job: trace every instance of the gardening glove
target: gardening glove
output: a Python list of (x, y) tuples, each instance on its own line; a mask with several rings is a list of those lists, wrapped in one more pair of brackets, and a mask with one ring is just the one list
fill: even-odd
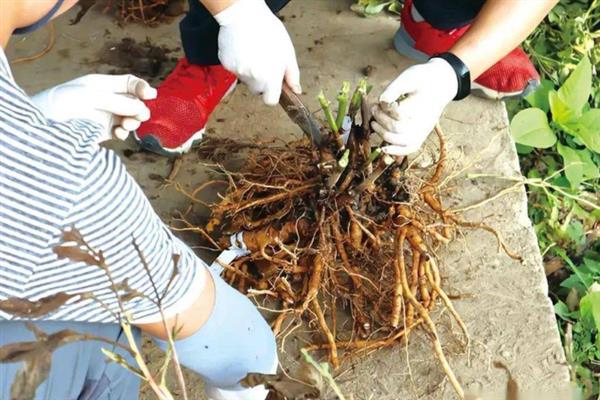
[(270, 106), (278, 103), (284, 79), (296, 94), (300, 94), (302, 90), (300, 84), (300, 75), (294, 48), (289, 35), (281, 21), (274, 15), (263, 0), (238, 0), (233, 4), (214, 16), (220, 26), (218, 41), (219, 50), (218, 55), (221, 62), (224, 67), (238, 76), (241, 81), (247, 84), (253, 94), (262, 93), (263, 101)]
[(130, 132), (138, 128), (142, 122), (148, 120), (151, 113), (142, 100), (148, 100), (156, 98), (157, 92), (144, 80), (132, 75), (112, 75), (90, 74), (51, 88), (32, 96), (33, 101), (48, 119), (63, 122), (73, 119), (82, 119), (91, 121), (100, 125), (103, 131), (99, 143), (114, 138), (125, 140)]
[(455, 72), (448, 62), (440, 58), (434, 58), (425, 63), (412, 66), (405, 70), (384, 90), (379, 99), (379, 104), (375, 105), (372, 110), (374, 120), (371, 125), (372, 129), (389, 145), (382, 147), (383, 152), (393, 155), (407, 155), (418, 150), (434, 127), (446, 105), (456, 96), (458, 89), (458, 80)]

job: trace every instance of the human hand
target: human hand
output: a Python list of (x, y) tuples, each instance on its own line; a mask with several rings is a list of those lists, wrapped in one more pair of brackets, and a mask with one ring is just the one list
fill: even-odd
[(371, 125), (373, 130), (381, 136), (383, 140), (390, 144), (381, 148), (385, 152), (392, 155), (406, 155), (418, 150), (421, 146), (438, 121), (446, 105), (456, 96), (458, 88), (458, 80), (454, 71), (448, 62), (440, 58), (433, 58), (426, 63), (412, 66), (403, 72), (384, 90), (379, 99), (379, 104), (375, 105), (372, 110), (374, 120)]
[(103, 135), (99, 138), (100, 142), (112, 139), (114, 137), (125, 140), (130, 132), (138, 128), (142, 122), (148, 120), (151, 113), (142, 100), (148, 100), (156, 98), (157, 91), (144, 80), (132, 75), (112, 75), (90, 74), (48, 89), (33, 96), (32, 100), (48, 119), (63, 122), (73, 119), (84, 119), (100, 124), (103, 129)]
[(237, 0), (234, 4), (214, 16), (217, 21), (221, 26), (218, 39), (220, 61), (225, 68), (237, 75), (242, 82), (246, 83), (253, 94), (262, 94), (264, 102), (269, 105), (274, 105), (278, 103), (284, 79), (293, 90), (299, 95), (302, 91), (300, 84), (300, 75), (294, 48), (288, 33), (282, 23), (271, 11), (263, 0)]

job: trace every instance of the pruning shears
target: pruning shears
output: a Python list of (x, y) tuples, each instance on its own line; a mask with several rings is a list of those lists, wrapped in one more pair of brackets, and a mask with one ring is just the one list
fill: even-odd
[(301, 129), (310, 139), (312, 143), (318, 147), (320, 146), (322, 139), (321, 131), (322, 125), (310, 112), (298, 95), (294, 93), (290, 87), (284, 82), (279, 103), (283, 108), (294, 123), (298, 125)]

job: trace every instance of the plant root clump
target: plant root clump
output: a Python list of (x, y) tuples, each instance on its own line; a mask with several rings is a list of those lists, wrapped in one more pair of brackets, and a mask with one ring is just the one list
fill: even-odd
[(91, 8), (97, 4), (101, 4), (103, 13), (112, 12), (120, 23), (137, 22), (152, 26), (156, 25), (163, 22), (167, 22), (186, 12), (185, 0), (80, 0), (79, 4), (80, 8), (79, 12), (71, 22), (71, 24), (77, 24)]
[[(244, 293), (262, 294), (276, 300), (278, 315), (271, 325), (278, 335), (287, 321), (303, 318), (316, 328), (308, 350), (326, 352), (330, 363), (336, 369), (344, 358), (398, 344), (407, 339), (414, 329), (423, 329), (431, 340), (433, 350), (457, 393), (462, 397), (463, 392), (443, 352), (431, 311), (439, 302), (448, 309), (463, 331), (466, 346), (469, 340), (465, 326), (442, 287), (439, 265), (434, 255), (437, 248), (451, 242), (460, 226), (473, 227), (443, 207), (439, 188), (446, 160), (446, 149), (443, 135), (438, 126), (435, 130), (439, 143), (439, 157), (429, 170), (423, 171), (408, 165), (407, 160), (383, 154), (371, 136), (367, 82), (361, 82), (351, 99), (343, 87), (340, 93), (338, 117), (334, 119), (327, 102), (322, 102), (329, 126), (320, 125), (320, 136), (282, 145), (275, 144), (258, 149), (251, 145), (246, 151), (243, 168), (239, 173), (220, 168), (227, 178), (226, 189), (220, 196), (220, 201), (210, 205), (211, 217), (202, 232), (216, 238), (212, 243), (223, 249), (229, 247), (231, 236), (240, 233), (249, 253), (225, 266), (224, 279)], [(349, 313), (351, 324), (338, 324), (338, 311)], [(347, 132), (340, 128), (342, 117), (352, 122)], [(296, 104), (285, 108), (290, 113), (303, 106)], [(215, 143), (208, 141), (207, 146), (215, 147)]]

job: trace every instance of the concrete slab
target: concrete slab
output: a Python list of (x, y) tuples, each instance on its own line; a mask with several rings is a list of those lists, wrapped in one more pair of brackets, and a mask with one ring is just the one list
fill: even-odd
[[(520, 386), (541, 397), (542, 388), (555, 393), (569, 378), (547, 290), (541, 259), (532, 228), (527, 216), (525, 191), (521, 189), (466, 213), (465, 218), (488, 223), (499, 230), (513, 250), (525, 257), (522, 266), (499, 252), (492, 236), (478, 231), (467, 232), (440, 253), (445, 290), (462, 298), (454, 303), (470, 331), (473, 344), (467, 353), (458, 346), (458, 331), (446, 313), (438, 314), (437, 318), (451, 364), (466, 390), (475, 393), (495, 393), (503, 397), (507, 379), (506, 374), (492, 367), (493, 361), (503, 361)], [(392, 50), (391, 38), (399, 23), (391, 17), (363, 19), (349, 11), (350, 0), (305, 0), (291, 3), (282, 14), (296, 46), (309, 106), (316, 110), (315, 94), (321, 89), (334, 94), (342, 80), (356, 81), (368, 65), (372, 66), (371, 80), (375, 94), (410, 63)], [(519, 176), (518, 159), (508, 132), (508, 121), (503, 103), (470, 98), (449, 106), (440, 122), (448, 138), (450, 171), (459, 172), (448, 183), (448, 205), (462, 207), (492, 196), (507, 185), (498, 179), (473, 180), (468, 178), (467, 173)], [(115, 67), (97, 64), (99, 50), (108, 42), (127, 37), (143, 40), (148, 37), (156, 43), (172, 48), (180, 47), (177, 23), (165, 24), (156, 28), (128, 25), (123, 28), (93, 9), (79, 25), (69, 26), (68, 21), (76, 12), (70, 12), (56, 23), (57, 40), (53, 49), (40, 60), (13, 66), (17, 81), (30, 93), (86, 73), (107, 72)], [(344, 365), (338, 379), (344, 391), (355, 399), (453, 399), (454, 395), (431, 352), (427, 339), (419, 333), (413, 335), (410, 346), (378, 352)], [(279, 108), (268, 108), (241, 87), (213, 114), (207, 134), (236, 138), (298, 138), (300, 133)], [(189, 202), (172, 187), (161, 188), (157, 175), (167, 177), (171, 164), (169, 160), (150, 154), (133, 152), (135, 144), (129, 142), (110, 144), (123, 158), (129, 170), (144, 189), (159, 214), (167, 221)], [(185, 189), (193, 188), (206, 179), (207, 171), (198, 165), (199, 157), (193, 152), (185, 156), (178, 180)], [(9, 59), (33, 53), (44, 46), (49, 31), (42, 30), (10, 43)], [(202, 398), (201, 382), (188, 373), (192, 399)], [(301, 344), (288, 337), (284, 350), (290, 355)], [(159, 357), (158, 350), (148, 347), (147, 358), (154, 361)], [(167, 62), (159, 75), (166, 74), (173, 64)], [(197, 238), (185, 237), (190, 245), (197, 245)], [(141, 399), (153, 397), (144, 389)], [(288, 365), (296, 361), (283, 355)]]

